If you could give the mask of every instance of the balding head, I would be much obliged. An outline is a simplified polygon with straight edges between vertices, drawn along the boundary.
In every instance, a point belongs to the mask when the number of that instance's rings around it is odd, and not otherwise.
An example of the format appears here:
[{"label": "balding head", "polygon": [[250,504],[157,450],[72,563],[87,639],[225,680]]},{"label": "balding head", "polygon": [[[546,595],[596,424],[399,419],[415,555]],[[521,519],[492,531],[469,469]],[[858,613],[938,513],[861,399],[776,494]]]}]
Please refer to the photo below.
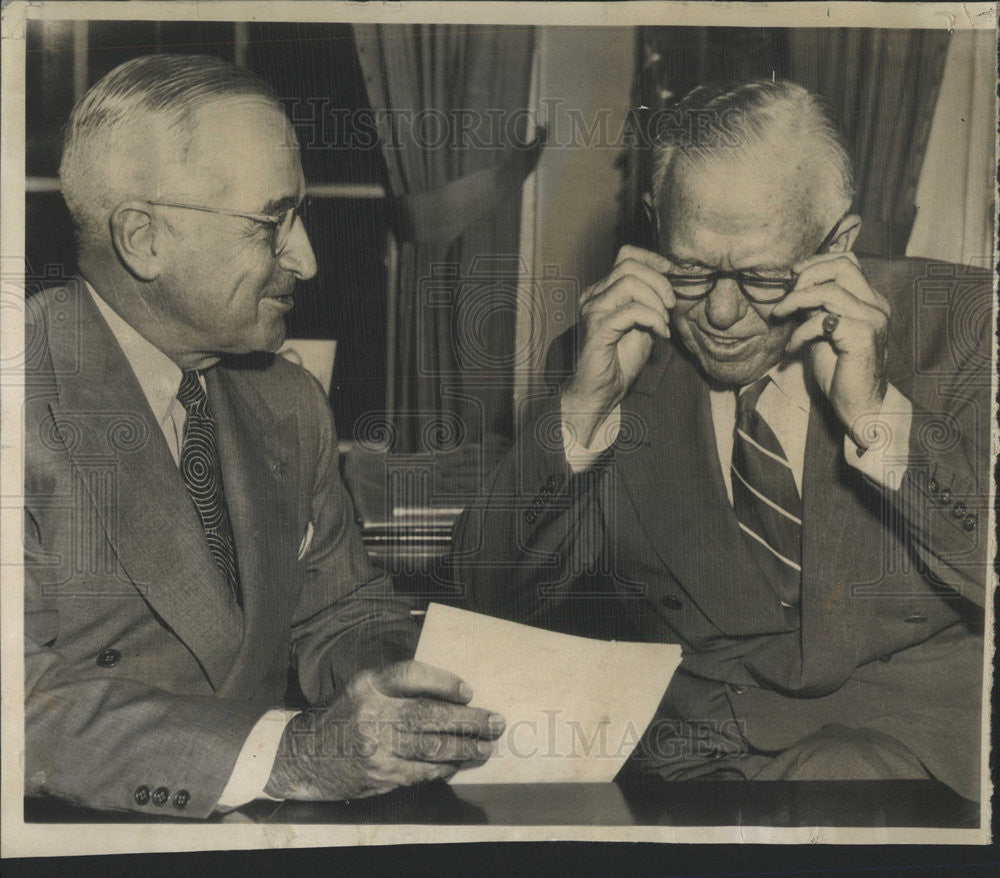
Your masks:
[{"label": "balding head", "polygon": [[131,198],[156,198],[171,179],[183,174],[198,111],[212,103],[230,100],[253,99],[276,103],[272,88],[248,70],[209,56],[153,55],[136,58],[117,67],[95,84],[74,109],[67,126],[60,172],[62,190],[75,225],[81,249],[109,242],[108,221],[116,205]]}]

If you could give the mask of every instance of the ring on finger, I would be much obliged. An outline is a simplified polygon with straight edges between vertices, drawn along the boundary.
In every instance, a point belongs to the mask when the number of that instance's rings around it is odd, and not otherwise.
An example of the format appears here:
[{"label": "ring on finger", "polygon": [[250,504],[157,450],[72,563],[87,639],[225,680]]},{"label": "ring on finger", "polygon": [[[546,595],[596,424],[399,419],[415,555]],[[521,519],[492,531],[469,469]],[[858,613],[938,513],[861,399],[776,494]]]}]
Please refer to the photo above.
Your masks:
[{"label": "ring on finger", "polygon": [[822,322],[822,329],[824,337],[828,339],[831,339],[839,324],[840,319],[840,315],[832,313],[827,313]]}]

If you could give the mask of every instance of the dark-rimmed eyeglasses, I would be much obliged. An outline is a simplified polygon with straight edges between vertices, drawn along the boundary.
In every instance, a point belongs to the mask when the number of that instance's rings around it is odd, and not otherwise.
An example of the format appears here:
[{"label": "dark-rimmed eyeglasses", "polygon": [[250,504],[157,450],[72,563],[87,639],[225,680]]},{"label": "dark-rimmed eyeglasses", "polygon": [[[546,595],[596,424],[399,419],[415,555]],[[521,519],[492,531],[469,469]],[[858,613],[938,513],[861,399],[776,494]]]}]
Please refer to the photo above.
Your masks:
[{"label": "dark-rimmed eyeglasses", "polygon": [[[787,296],[793,289],[797,281],[797,276],[793,275],[785,277],[764,277],[740,271],[716,271],[701,273],[666,273],[665,275],[671,283],[675,296],[679,299],[690,301],[697,301],[710,295],[720,279],[731,279],[735,281],[742,295],[752,302],[758,304],[775,304]],[[823,239],[812,255],[818,255],[824,252],[837,237],[838,231],[849,212],[839,218]]]},{"label": "dark-rimmed eyeglasses", "polygon": [[280,257],[286,250],[291,232],[298,217],[305,225],[312,199],[307,195],[298,205],[289,208],[276,215],[260,213],[235,211],[227,209],[166,200],[146,200],[148,204],[210,213],[246,219],[271,227],[271,251],[274,258]]}]

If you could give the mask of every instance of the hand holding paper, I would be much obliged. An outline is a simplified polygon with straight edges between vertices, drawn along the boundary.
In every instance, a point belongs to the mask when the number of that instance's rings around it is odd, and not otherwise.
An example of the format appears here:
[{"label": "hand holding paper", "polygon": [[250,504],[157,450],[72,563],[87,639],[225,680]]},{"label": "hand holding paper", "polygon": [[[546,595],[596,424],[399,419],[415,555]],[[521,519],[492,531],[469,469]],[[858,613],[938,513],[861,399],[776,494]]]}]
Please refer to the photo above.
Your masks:
[{"label": "hand holding paper", "polygon": [[504,714],[507,725],[487,763],[461,770],[451,781],[457,783],[609,782],[613,779],[644,733],[681,659],[681,647],[670,644],[624,643],[564,635],[433,603],[429,605],[415,659],[445,669],[459,676],[474,689],[473,704]]},{"label": "hand holding paper", "polygon": [[[359,798],[385,792],[399,786],[451,777],[459,764],[486,759],[503,727],[503,718],[484,710],[466,706],[472,693],[462,680],[446,671],[409,660],[388,666],[379,671],[362,671],[351,680],[337,699],[326,708],[299,715],[287,726],[265,790],[272,797],[315,801]],[[300,745],[305,739],[322,742],[322,747]]]}]

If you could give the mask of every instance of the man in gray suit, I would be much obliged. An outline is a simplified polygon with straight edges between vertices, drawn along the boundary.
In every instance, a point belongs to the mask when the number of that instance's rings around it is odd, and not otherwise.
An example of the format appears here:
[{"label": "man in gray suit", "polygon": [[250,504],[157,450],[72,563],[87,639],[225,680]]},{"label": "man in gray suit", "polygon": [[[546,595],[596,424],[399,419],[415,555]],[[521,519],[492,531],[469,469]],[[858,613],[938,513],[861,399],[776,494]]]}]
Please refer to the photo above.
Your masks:
[{"label": "man in gray suit", "polygon": [[[199,817],[258,798],[350,799],[452,774],[463,761],[485,759],[504,721],[469,705],[470,688],[451,674],[410,661],[416,634],[407,608],[366,557],[337,467],[337,443],[329,404],[318,383],[299,368],[269,354],[281,344],[295,281],[316,274],[314,254],[298,213],[305,186],[293,131],[269,87],[249,72],[211,58],[162,55],[137,58],[112,71],[91,89],[69,119],[61,171],[63,190],[78,233],[80,276],[64,287],[46,290],[29,301],[27,322],[25,511],[26,791],[91,807]],[[290,667],[312,708],[294,716],[282,705]]]},{"label": "man in gray suit", "polygon": [[491,479],[487,496],[457,526],[456,574],[475,610],[572,628],[581,597],[592,597],[588,633],[678,643],[685,653],[645,744],[643,765],[669,780],[701,777],[824,780],[936,777],[970,800],[979,797],[984,607],[991,578],[987,562],[993,324],[990,274],[921,260],[864,259],[851,252],[862,220],[852,213],[851,164],[832,120],[816,97],[792,82],[756,82],[727,90],[699,89],[681,105],[657,159],[649,208],[657,226],[655,251],[625,246],[611,272],[582,295],[579,333],[565,333],[550,352],[552,387]]}]

